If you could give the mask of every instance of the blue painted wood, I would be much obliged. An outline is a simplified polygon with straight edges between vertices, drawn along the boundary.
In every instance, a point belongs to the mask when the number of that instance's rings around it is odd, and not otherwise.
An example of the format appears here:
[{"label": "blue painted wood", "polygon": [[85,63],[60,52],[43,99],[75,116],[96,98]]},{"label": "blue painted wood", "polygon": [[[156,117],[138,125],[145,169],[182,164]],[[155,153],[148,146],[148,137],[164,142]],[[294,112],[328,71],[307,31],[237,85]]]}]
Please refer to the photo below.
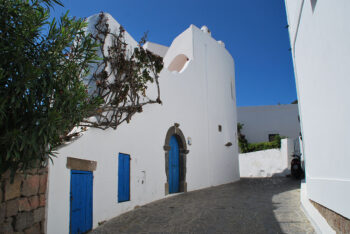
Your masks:
[{"label": "blue painted wood", "polygon": [[122,202],[131,200],[130,199],[130,155],[119,153],[118,168],[118,202]]},{"label": "blue painted wood", "polygon": [[179,147],[178,142],[175,136],[173,135],[170,139],[170,143],[169,162],[169,193],[175,193],[179,192]]},{"label": "blue painted wood", "polygon": [[84,233],[92,229],[92,209],[93,189],[93,176],[92,172],[86,171],[71,170],[71,177],[70,200],[70,234],[79,234]]}]

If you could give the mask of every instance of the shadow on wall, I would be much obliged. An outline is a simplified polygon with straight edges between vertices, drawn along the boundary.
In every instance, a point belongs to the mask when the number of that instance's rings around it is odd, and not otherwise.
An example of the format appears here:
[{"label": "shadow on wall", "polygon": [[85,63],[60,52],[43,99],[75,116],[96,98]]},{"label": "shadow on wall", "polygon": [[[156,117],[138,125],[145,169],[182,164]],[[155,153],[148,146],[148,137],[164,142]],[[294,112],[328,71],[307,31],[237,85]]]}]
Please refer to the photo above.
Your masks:
[{"label": "shadow on wall", "polygon": [[[303,227],[297,222],[306,222],[302,220],[303,214],[297,214],[295,210],[302,212],[299,208],[299,193],[297,189],[300,187],[300,181],[279,177],[277,178],[242,179],[237,182],[186,193],[157,201],[141,207],[115,218],[93,231],[92,233],[113,233],[113,230],[120,230],[126,233],[141,230],[144,232],[160,232],[175,233],[179,232],[208,233],[281,233],[288,231],[304,233]],[[290,216],[285,217],[286,213]]]}]

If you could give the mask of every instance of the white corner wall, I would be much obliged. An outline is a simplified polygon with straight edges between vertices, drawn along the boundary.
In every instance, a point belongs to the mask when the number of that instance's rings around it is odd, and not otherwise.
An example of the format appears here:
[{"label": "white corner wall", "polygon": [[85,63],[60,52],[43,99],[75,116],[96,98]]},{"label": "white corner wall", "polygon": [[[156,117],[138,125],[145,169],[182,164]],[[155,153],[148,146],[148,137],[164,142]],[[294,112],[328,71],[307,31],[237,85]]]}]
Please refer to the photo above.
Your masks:
[{"label": "white corner wall", "polygon": [[166,46],[151,42],[146,42],[143,47],[145,49],[153,53],[162,57],[164,57],[167,52],[169,48],[170,47],[166,47]]},{"label": "white corner wall", "polygon": [[291,148],[293,148],[293,140],[287,138],[281,140],[281,149],[272,149],[253,152],[247,153],[239,154],[239,161],[240,177],[261,177],[284,176],[290,174],[290,161],[292,153]]},{"label": "white corner wall", "polygon": [[[97,227],[99,222],[110,219],[132,209],[136,206],[142,205],[167,196],[165,192],[165,184],[167,180],[165,170],[165,152],[163,148],[168,129],[177,122],[187,141],[191,138],[193,143],[187,146],[189,152],[186,156],[186,172],[187,192],[208,187],[227,183],[239,180],[239,171],[237,145],[235,89],[231,89],[231,85],[235,80],[233,59],[226,49],[209,35],[192,25],[183,33],[176,38],[164,57],[164,61],[170,61],[177,54],[182,53],[187,55],[191,60],[187,67],[181,73],[169,72],[165,67],[160,74],[159,80],[160,84],[162,105],[157,104],[146,106],[143,112],[134,116],[129,124],[121,124],[117,130],[106,130],[90,129],[79,138],[59,149],[57,156],[49,167],[49,174],[47,224],[47,233],[54,234],[69,233],[69,213],[70,171],[66,166],[68,156],[97,162],[97,169],[93,173],[93,228]],[[130,187],[130,202],[117,203],[118,191],[118,152],[130,154],[131,158],[130,167],[131,182]],[[218,125],[222,125],[222,131],[218,132]],[[229,141],[232,146],[225,146]]]},{"label": "white corner wall", "polygon": [[[304,0],[299,10],[294,10],[295,0],[285,0],[289,24],[294,66],[297,86],[303,139],[303,144],[306,172],[307,193],[308,198],[340,214],[346,218],[350,218],[350,172],[349,168],[350,162],[350,149],[348,145],[350,141],[350,126],[349,122],[350,116],[350,81],[349,77],[350,71],[350,29],[349,25],[350,19],[350,1],[346,0],[329,1],[323,0],[312,1]],[[312,10],[312,2],[317,3]],[[295,18],[300,19],[296,23]]]},{"label": "white corner wall", "polygon": [[300,195],[300,203],[303,210],[306,216],[307,216],[315,230],[317,234],[336,234],[336,233],[332,227],[327,223],[327,221],[310,201],[308,198],[307,193],[307,185],[304,180],[301,182]]}]

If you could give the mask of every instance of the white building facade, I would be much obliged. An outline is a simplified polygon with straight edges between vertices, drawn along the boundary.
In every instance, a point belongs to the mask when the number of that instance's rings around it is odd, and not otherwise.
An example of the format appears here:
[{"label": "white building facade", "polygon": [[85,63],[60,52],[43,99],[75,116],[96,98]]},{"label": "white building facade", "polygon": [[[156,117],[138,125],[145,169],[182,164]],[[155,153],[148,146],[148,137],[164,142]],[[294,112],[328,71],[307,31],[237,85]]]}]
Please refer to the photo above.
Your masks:
[{"label": "white building facade", "polygon": [[306,170],[306,181],[307,197],[326,208],[348,219],[350,218],[350,168],[350,149],[348,145],[350,141],[350,126],[349,122],[350,116],[350,81],[349,77],[350,71],[350,29],[349,25],[350,19],[350,2],[346,0],[329,1],[325,0],[285,0],[293,58],[299,104],[299,108],[302,132],[303,148]]},{"label": "white building facade", "polygon": [[293,140],[297,140],[299,136],[300,132],[300,126],[298,118],[298,108],[297,104],[289,104],[285,105],[277,105],[255,106],[245,106],[237,107],[237,121],[242,124],[244,124],[242,131],[249,143],[268,142],[272,136],[278,134],[281,136],[287,137]]},{"label": "white building facade", "polygon": [[[145,48],[163,57],[164,67],[159,76],[162,105],[156,104],[145,106],[143,112],[134,116],[129,124],[121,124],[117,130],[108,130],[90,129],[77,139],[59,149],[53,164],[49,165],[48,199],[47,208],[47,233],[69,233],[72,225],[72,219],[79,220],[74,213],[76,198],[92,203],[91,208],[83,211],[90,218],[92,228],[98,227],[99,222],[105,221],[141,205],[169,196],[173,193],[190,191],[227,183],[239,180],[239,171],[237,147],[234,61],[222,43],[215,40],[205,26],[201,29],[192,25],[175,39],[169,48],[155,43],[146,43]],[[75,178],[84,177],[85,172],[89,174],[86,178],[88,184],[87,195],[81,198],[73,192],[77,190]],[[178,178],[172,178],[169,164],[174,156],[178,158]],[[121,170],[126,170],[129,184],[121,187]],[[115,30],[120,25],[108,14],[108,22]],[[129,34],[125,35],[131,46],[136,43]],[[123,162],[120,157],[127,159],[126,168],[117,164]],[[121,198],[121,190],[129,192],[126,198]],[[173,146],[175,140],[177,151]],[[176,189],[172,190],[174,182]]]}]

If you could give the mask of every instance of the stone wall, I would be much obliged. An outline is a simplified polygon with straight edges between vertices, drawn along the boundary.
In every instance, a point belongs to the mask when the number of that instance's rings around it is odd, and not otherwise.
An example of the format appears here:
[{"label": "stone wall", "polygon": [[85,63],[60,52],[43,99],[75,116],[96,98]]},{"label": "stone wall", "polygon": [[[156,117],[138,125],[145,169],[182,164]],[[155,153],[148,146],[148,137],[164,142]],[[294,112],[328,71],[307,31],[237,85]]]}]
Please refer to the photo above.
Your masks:
[{"label": "stone wall", "polygon": [[310,201],[316,208],[326,220],[331,227],[337,232],[335,233],[350,233],[350,220],[327,208],[311,200]]},{"label": "stone wall", "polygon": [[0,182],[0,233],[34,233],[36,234],[45,232],[45,210],[46,198],[47,176],[47,168],[43,168],[41,169],[35,169],[31,170],[25,174],[23,173],[18,173],[15,175],[13,183],[10,182],[10,173],[8,172],[2,175]]}]

